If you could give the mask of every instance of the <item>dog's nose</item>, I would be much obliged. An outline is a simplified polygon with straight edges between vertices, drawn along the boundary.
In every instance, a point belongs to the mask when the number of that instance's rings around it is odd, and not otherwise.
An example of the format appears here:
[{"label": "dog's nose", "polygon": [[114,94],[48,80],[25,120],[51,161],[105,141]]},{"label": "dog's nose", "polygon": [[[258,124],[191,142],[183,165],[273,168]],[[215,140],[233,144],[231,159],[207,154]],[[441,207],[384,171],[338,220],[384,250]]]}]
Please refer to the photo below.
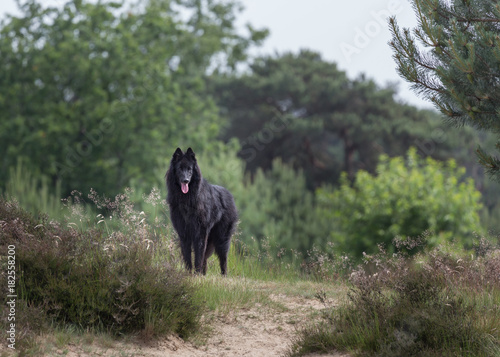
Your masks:
[{"label": "dog's nose", "polygon": [[183,181],[182,179],[182,183],[186,183],[185,184],[189,183],[189,180],[188,179],[184,179]]}]

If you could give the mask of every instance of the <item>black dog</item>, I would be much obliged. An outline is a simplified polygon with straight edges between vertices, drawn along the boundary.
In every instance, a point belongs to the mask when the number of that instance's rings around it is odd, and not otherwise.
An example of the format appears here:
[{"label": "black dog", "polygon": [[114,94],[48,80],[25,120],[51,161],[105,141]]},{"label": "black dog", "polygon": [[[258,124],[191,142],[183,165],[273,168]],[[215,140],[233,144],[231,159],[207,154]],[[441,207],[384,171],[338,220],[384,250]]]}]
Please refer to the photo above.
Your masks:
[{"label": "black dog", "polygon": [[194,249],[195,257],[195,272],[206,274],[207,266],[207,259],[215,252],[219,259],[221,272],[224,276],[227,272],[227,255],[229,250],[231,237],[236,228],[238,217],[233,197],[227,189],[209,183],[203,178],[194,153],[190,147],[185,154],[178,147],[171,160],[170,167],[166,174],[166,184],[168,191],[167,202],[170,208],[170,215],[172,223],[179,236],[183,260],[188,270],[192,270],[191,253]]}]

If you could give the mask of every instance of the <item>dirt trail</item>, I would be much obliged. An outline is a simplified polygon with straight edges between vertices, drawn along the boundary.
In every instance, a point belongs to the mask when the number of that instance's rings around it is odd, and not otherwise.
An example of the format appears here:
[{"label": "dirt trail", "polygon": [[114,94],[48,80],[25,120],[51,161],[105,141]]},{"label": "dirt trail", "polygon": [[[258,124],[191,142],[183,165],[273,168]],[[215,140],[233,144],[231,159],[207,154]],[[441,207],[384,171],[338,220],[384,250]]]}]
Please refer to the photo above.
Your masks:
[{"label": "dirt trail", "polygon": [[[315,299],[308,299],[301,297],[291,297],[283,294],[269,295],[272,300],[284,308],[270,308],[257,304],[249,309],[239,309],[226,316],[214,317],[215,321],[210,321],[211,331],[207,340],[198,346],[173,336],[157,342],[153,345],[147,346],[130,345],[114,346],[113,351],[121,350],[121,355],[139,356],[152,357],[162,356],[195,357],[201,356],[212,357],[226,357],[249,356],[254,357],[283,356],[289,348],[298,328],[306,322],[311,314],[323,308],[322,304]],[[321,356],[340,357],[347,356],[339,353]]]},{"label": "dirt trail", "polygon": [[[175,336],[171,336],[149,344],[133,342],[113,342],[105,347],[100,344],[94,343],[90,346],[81,344],[71,344],[60,349],[51,351],[47,355],[53,356],[84,357],[96,356],[111,357],[137,356],[152,357],[166,356],[187,357],[224,357],[249,356],[253,357],[284,356],[290,347],[298,328],[307,323],[310,316],[324,307],[317,299],[293,296],[282,294],[270,294],[270,298],[274,303],[272,307],[256,303],[253,307],[236,309],[228,314],[214,317],[209,321],[210,329],[205,340],[195,343],[185,341]],[[339,353],[320,356],[341,357],[347,357],[347,355]]]},{"label": "dirt trail", "polygon": [[[307,317],[315,310],[323,308],[319,302],[302,298],[291,298],[285,295],[270,295],[271,299],[284,306],[283,310],[265,308],[257,304],[252,308],[237,311],[230,316],[219,319],[213,323],[213,332],[204,345],[197,348],[181,341],[170,340],[164,346],[172,351],[172,355],[184,357],[193,356],[219,356],[223,357],[238,356],[283,356],[291,344],[291,340],[299,326],[305,322]],[[338,354],[330,356],[342,356]]]},{"label": "dirt trail", "polygon": [[[272,300],[282,305],[284,309],[279,309],[264,307],[259,304],[250,309],[240,309],[227,316],[217,318],[211,322],[212,330],[207,340],[200,346],[196,346],[179,338],[171,337],[159,342],[154,346],[145,346],[134,351],[136,356],[167,356],[192,357],[205,356],[210,357],[263,356],[283,356],[290,346],[293,337],[300,326],[307,322],[307,318],[315,311],[324,308],[317,300],[294,297],[279,294],[270,296]],[[321,356],[341,357],[345,355],[339,353]]]}]

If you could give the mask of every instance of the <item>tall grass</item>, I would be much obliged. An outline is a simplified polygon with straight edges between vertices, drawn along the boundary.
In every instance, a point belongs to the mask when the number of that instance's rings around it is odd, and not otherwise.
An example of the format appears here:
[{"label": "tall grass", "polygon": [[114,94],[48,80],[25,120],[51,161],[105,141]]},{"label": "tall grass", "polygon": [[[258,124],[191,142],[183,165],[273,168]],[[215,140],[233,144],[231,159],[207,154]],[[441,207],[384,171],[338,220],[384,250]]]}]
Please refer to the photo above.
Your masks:
[{"label": "tall grass", "polygon": [[[288,251],[283,248],[272,246],[269,239],[265,239],[261,247],[257,249],[257,244],[247,244],[237,236],[232,241],[228,257],[228,268],[230,275],[262,281],[285,282],[295,282],[303,280],[308,280],[318,282],[335,282],[346,276],[352,267],[350,258],[343,254],[339,254],[334,251],[333,245],[321,248],[315,247],[304,256],[299,252],[291,249]],[[212,259],[208,264],[208,272],[215,272],[218,268],[216,260]]]},{"label": "tall grass", "polygon": [[60,200],[61,195],[60,184],[56,185],[55,190],[51,190],[48,178],[44,176],[36,176],[24,166],[22,160],[18,160],[17,166],[9,169],[9,178],[6,184],[5,190],[2,194],[7,200],[17,200],[23,208],[34,214],[42,213],[54,218],[61,218],[63,206]]}]

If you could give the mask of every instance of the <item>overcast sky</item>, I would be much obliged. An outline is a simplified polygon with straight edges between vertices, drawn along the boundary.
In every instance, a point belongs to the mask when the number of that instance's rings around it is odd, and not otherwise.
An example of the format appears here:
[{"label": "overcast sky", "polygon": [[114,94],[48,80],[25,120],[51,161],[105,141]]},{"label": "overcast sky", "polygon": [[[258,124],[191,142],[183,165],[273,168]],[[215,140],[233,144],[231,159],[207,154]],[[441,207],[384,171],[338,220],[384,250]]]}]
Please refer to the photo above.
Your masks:
[{"label": "overcast sky", "polygon": [[[363,73],[381,85],[389,83],[399,83],[399,97],[404,101],[422,107],[431,107],[430,104],[420,99],[409,89],[409,85],[401,80],[396,72],[391,50],[387,44],[390,38],[387,22],[387,15],[395,15],[400,25],[406,27],[414,27],[416,23],[414,12],[408,0],[355,0],[351,1],[335,0],[241,0],[245,9],[238,19],[241,26],[249,22],[256,28],[267,27],[270,31],[270,35],[265,44],[255,52],[265,54],[282,53],[286,51],[298,52],[302,47],[320,52],[324,59],[338,63],[340,69],[345,70],[352,79]],[[7,13],[16,13],[15,0],[0,0],[0,17]],[[46,5],[64,4],[64,0],[41,0]]]}]

